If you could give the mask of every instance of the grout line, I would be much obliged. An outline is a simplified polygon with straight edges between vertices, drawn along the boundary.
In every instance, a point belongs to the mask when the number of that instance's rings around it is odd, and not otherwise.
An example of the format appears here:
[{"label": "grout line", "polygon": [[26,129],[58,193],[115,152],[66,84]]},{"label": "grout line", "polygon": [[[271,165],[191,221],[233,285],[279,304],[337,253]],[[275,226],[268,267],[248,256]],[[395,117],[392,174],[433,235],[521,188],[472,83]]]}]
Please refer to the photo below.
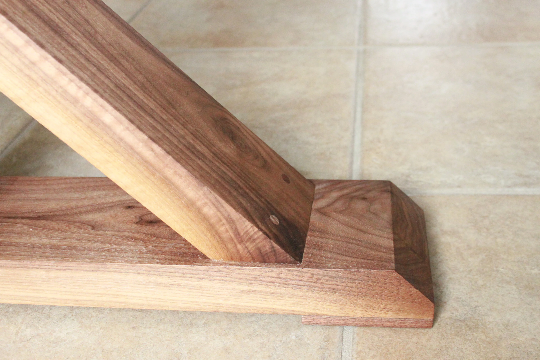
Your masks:
[{"label": "grout line", "polygon": [[37,121],[33,119],[9,142],[9,143],[0,153],[0,162],[17,146],[21,139],[37,125]]},{"label": "grout line", "polygon": [[469,195],[490,196],[490,195],[513,196],[536,196],[540,195],[540,188],[519,188],[497,189],[465,189],[461,188],[451,189],[452,188],[445,189],[441,189],[428,191],[408,190],[405,188],[404,192],[410,196],[430,196],[453,195],[458,196]]},{"label": "grout line", "polygon": [[366,43],[367,33],[368,26],[367,25],[368,14],[367,10],[368,6],[368,0],[362,0],[361,14],[362,14],[361,22],[361,26],[360,30],[361,34],[361,42],[357,42],[357,46],[361,47],[365,47]]},{"label": "grout line", "polygon": [[365,19],[364,12],[364,1],[362,0],[358,0],[357,3],[356,23],[355,26],[355,43],[356,47],[360,46],[364,44],[364,17]]},{"label": "grout line", "polygon": [[357,55],[357,65],[356,63],[357,70],[355,90],[355,101],[353,131],[353,137],[351,163],[351,180],[360,180],[362,176],[362,126],[365,78],[364,73],[364,53],[362,50],[358,50]]},{"label": "grout line", "polygon": [[535,46],[539,46],[540,42],[487,42],[485,43],[472,43],[450,44],[434,44],[412,43],[401,43],[378,44],[364,45],[361,47],[368,48],[395,47],[518,47]]},{"label": "grout line", "polygon": [[356,42],[357,46],[355,76],[354,102],[353,115],[352,143],[350,161],[350,179],[355,180],[360,180],[361,176],[362,148],[361,150],[362,127],[363,104],[364,76],[364,52],[360,46],[364,44],[365,18],[365,2],[360,2],[358,7],[359,9],[357,29],[357,37]]},{"label": "grout line", "polygon": [[283,46],[279,47],[236,47],[194,48],[170,47],[165,47],[159,48],[163,52],[223,52],[248,51],[294,51],[317,50],[356,50],[360,47],[356,46]]},{"label": "grout line", "polygon": [[138,9],[126,22],[129,24],[137,18],[146,8],[152,1],[153,0],[148,0],[145,4],[141,6],[142,7]]},{"label": "grout line", "polygon": [[354,328],[355,327],[345,326],[342,331],[342,347],[341,360],[352,360],[353,358],[354,329]]},{"label": "grout line", "polygon": [[337,345],[338,345],[337,350],[337,354],[339,354],[340,358],[341,359],[342,359],[343,349],[343,344],[344,346],[343,340],[344,330],[344,326],[340,326],[341,332],[340,334],[340,338]]},{"label": "grout line", "polygon": [[[426,48],[435,47],[441,48],[462,47],[517,47],[540,46],[540,42],[530,42],[528,43],[488,43],[454,44],[391,44],[371,45],[359,44],[355,46],[304,46],[252,47],[217,47],[213,48],[209,47],[205,48],[162,47],[159,49],[163,52],[224,52],[247,51],[294,51],[317,50],[360,50],[376,48],[393,48],[422,47]],[[360,29],[364,35],[361,37],[365,36],[364,29]]]}]

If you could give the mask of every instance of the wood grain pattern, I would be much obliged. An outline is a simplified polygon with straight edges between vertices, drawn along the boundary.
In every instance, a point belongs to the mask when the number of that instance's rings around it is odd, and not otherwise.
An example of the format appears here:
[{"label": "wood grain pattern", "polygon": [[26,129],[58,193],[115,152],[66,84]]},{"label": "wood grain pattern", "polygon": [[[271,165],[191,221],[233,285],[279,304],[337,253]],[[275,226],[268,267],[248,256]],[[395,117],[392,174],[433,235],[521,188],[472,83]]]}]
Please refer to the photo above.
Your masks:
[{"label": "wood grain pattern", "polygon": [[[314,205],[312,211],[309,235],[312,241],[309,253],[305,254],[304,261],[315,266],[327,268],[339,268],[389,270],[394,270],[394,251],[392,221],[392,208],[390,186],[388,182],[380,181],[363,182],[353,181],[317,181]],[[333,246],[328,248],[327,241],[332,241]]]},{"label": "wood grain pattern", "polygon": [[0,177],[0,260],[16,260],[73,261],[134,264],[134,263],[157,264],[199,263],[210,262],[208,258],[110,180],[106,178],[43,178],[21,177]]},{"label": "wood grain pattern", "polygon": [[[207,259],[186,241],[176,235],[144,208],[107,179],[25,178],[0,178],[0,302],[14,303],[186,310],[273,313],[311,315],[304,322],[326,324],[342,322],[362,326],[375,323],[395,326],[422,327],[433,320],[434,303],[392,267],[393,252],[391,231],[395,204],[391,202],[392,184],[388,182],[366,181],[316,181],[316,194],[303,264],[231,263]],[[346,251],[335,249],[346,246]]]},{"label": "wood grain pattern", "polygon": [[426,234],[424,213],[422,209],[397,187],[391,183],[392,200],[392,212],[394,240],[394,252],[395,270],[430,300],[434,303],[434,297]]},{"label": "wood grain pattern", "polygon": [[373,318],[343,317],[304,315],[302,318],[302,323],[308,325],[346,326],[365,327],[381,327],[404,328],[429,328],[433,327],[433,319],[384,318]]},{"label": "wood grain pattern", "polygon": [[302,260],[315,186],[302,176],[157,50],[99,0],[53,0],[49,1],[29,0],[12,1],[0,0],[0,90],[99,169],[141,203],[210,258],[233,261],[297,262]]}]

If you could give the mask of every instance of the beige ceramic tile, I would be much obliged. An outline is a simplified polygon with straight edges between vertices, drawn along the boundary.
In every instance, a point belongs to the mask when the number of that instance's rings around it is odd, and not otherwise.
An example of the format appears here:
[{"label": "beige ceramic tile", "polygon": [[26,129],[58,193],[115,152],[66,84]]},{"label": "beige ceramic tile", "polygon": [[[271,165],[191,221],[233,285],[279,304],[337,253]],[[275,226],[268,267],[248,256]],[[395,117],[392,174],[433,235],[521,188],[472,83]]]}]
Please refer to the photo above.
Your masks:
[{"label": "beige ceramic tile", "polygon": [[362,144],[363,176],[370,179],[389,179],[407,190],[417,193],[436,190],[481,191],[527,191],[540,189],[540,73],[540,46],[526,47],[410,47],[374,48],[367,50]]},{"label": "beige ceramic tile", "polygon": [[192,0],[181,1],[169,0],[154,0],[133,22],[133,26],[160,49],[175,48],[218,47],[311,46],[356,46],[357,0],[324,0],[256,1],[240,0],[236,1]]},{"label": "beige ceramic tile", "polygon": [[349,177],[349,157],[352,135],[351,130],[353,107],[355,52],[351,50],[308,50],[300,51],[268,50],[270,51],[171,52],[167,53],[175,63],[305,176],[312,178],[329,178],[342,179]]},{"label": "beige ceramic tile", "polygon": [[99,176],[104,176],[100,172],[64,143],[51,133],[39,124],[35,123],[33,127],[25,132],[18,141],[16,145],[11,147],[9,153],[3,155],[0,159],[0,176]]},{"label": "beige ceramic tile", "polygon": [[540,2],[527,0],[495,0],[491,1],[477,0],[414,0],[410,1],[390,0],[367,0],[366,21],[366,43],[371,44],[448,44],[494,42],[519,42],[540,41]]},{"label": "beige ceramic tile", "polygon": [[434,280],[436,307],[436,321],[433,329],[403,329],[357,328],[355,336],[355,347],[356,359],[537,359],[540,352],[540,233],[540,196],[427,196],[414,198],[425,210],[427,219],[430,254]]},{"label": "beige ceramic tile", "polygon": [[33,121],[32,118],[6,97],[0,93],[0,154],[4,151],[9,144],[19,135],[21,131]]},{"label": "beige ceramic tile", "polygon": [[171,311],[149,311],[106,309],[48,307],[9,305],[0,305],[0,334],[0,359],[142,359],[215,359],[242,360],[261,359],[336,360],[341,358],[341,327],[302,326],[299,316],[255,315],[216,313],[187,313]]},{"label": "beige ceramic tile", "polygon": [[137,12],[150,0],[104,0],[105,4],[106,4],[114,11],[125,20],[128,21],[137,14]]},{"label": "beige ceramic tile", "polygon": [[[353,108],[355,50],[321,50],[287,51],[273,51],[223,52],[183,52],[169,53],[174,61],[196,81],[288,161],[306,176],[313,178],[349,178],[349,156],[352,136],[351,129]],[[63,176],[101,176],[99,172],[59,140],[39,125],[25,136],[24,140],[0,161],[0,174],[8,175]]]}]

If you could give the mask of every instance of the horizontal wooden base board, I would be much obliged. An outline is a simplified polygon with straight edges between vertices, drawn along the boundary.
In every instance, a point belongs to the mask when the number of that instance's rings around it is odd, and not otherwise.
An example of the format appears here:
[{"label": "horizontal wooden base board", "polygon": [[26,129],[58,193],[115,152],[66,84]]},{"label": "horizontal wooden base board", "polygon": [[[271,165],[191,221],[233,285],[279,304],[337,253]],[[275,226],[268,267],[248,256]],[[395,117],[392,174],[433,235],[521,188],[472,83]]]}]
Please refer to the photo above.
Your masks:
[{"label": "horizontal wooden base board", "polygon": [[433,318],[424,319],[390,318],[372,318],[344,317],[322,316],[304,315],[302,318],[302,323],[308,325],[346,326],[365,327],[382,327],[405,328],[431,328],[433,325]]},{"label": "horizontal wooden base board", "polygon": [[422,211],[390,182],[378,181],[315,181],[316,190],[303,264],[228,263],[210,260],[107,178],[31,178],[9,177],[0,179],[0,302],[7,303],[182,310],[305,315],[304,323],[367,326],[425,327],[433,321],[434,306],[424,221]]}]

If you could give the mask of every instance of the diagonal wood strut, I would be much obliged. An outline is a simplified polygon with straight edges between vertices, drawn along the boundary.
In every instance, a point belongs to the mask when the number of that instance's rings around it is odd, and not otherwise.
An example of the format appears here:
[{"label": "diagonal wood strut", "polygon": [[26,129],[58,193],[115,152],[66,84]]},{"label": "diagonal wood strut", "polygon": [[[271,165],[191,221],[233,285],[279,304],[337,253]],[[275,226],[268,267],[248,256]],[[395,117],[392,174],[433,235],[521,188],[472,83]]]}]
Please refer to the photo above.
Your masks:
[{"label": "diagonal wood strut", "polygon": [[80,1],[0,0],[0,91],[5,94],[210,258],[232,261],[294,263],[302,260],[315,186],[300,174],[140,35],[99,0]]}]

